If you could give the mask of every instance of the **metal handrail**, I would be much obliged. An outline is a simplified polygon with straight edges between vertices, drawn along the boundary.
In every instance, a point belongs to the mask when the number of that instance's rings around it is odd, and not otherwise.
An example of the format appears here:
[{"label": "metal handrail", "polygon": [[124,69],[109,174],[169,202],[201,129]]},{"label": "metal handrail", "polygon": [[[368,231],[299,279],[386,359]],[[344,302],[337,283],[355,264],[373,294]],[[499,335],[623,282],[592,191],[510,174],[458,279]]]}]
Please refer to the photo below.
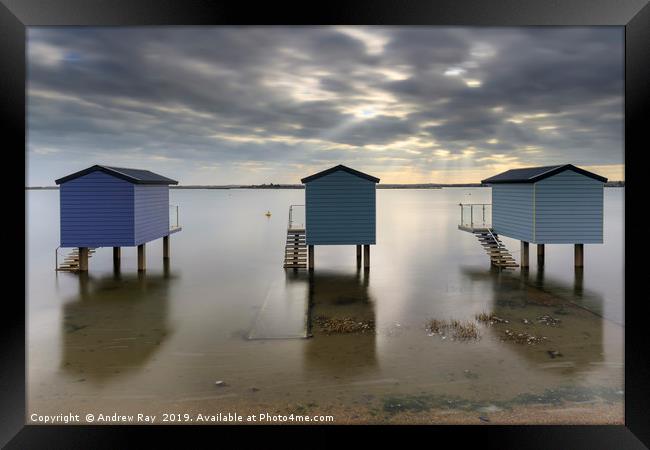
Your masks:
[{"label": "metal handrail", "polygon": [[491,203],[459,203],[460,209],[460,222],[461,226],[464,226],[464,208],[469,206],[470,212],[470,227],[474,227],[474,206],[480,206],[482,212],[481,225],[487,225],[485,213],[486,206],[491,206]]},{"label": "metal handrail", "polygon": [[169,204],[170,209],[171,208],[175,208],[176,216],[176,223],[175,227],[174,227],[170,225],[170,229],[177,228],[179,228],[179,205]]},{"label": "metal handrail", "polygon": [[294,204],[289,206],[288,228],[288,229],[292,229],[293,227],[293,208],[296,207],[303,207],[306,205],[302,204]]}]

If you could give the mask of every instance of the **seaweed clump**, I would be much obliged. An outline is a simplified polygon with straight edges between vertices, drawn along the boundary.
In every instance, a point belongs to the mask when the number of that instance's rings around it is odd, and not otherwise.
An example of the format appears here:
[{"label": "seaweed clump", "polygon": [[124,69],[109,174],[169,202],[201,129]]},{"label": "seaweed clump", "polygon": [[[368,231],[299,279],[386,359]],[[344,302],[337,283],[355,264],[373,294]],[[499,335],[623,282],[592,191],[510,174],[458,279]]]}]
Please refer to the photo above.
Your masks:
[{"label": "seaweed clump", "polygon": [[427,324],[427,329],[430,335],[440,335],[444,340],[448,335],[454,340],[459,340],[463,341],[480,339],[480,334],[477,325],[472,321],[468,321],[462,322],[458,320],[447,320],[431,319]]},{"label": "seaweed clump", "polygon": [[481,312],[481,313],[476,315],[475,317],[478,322],[489,325],[493,325],[497,323],[509,323],[509,321],[505,319],[499,317],[492,313]]},{"label": "seaweed clump", "polygon": [[522,344],[535,345],[543,342],[548,339],[543,336],[536,336],[526,332],[517,332],[510,330],[505,330],[501,337],[502,341],[510,341]]},{"label": "seaweed clump", "polygon": [[361,321],[351,317],[337,318],[330,318],[322,315],[315,317],[314,321],[321,331],[325,332],[327,334],[337,334],[362,333],[374,331],[375,327],[374,320]]}]

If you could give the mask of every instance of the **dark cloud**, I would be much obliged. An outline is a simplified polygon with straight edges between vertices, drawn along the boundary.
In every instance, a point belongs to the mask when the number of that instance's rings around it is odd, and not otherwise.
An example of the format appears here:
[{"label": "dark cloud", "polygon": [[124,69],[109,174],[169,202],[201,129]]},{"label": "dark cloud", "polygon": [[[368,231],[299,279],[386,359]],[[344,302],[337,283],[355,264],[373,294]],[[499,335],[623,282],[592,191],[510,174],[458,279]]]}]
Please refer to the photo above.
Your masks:
[{"label": "dark cloud", "polygon": [[401,173],[420,173],[422,180],[448,169],[458,181],[476,181],[462,175],[494,171],[512,165],[567,163],[596,166],[621,166],[623,161],[623,29],[617,28],[292,27],[155,27],[145,28],[31,28],[28,33],[28,172],[30,184],[50,184],[54,178],[94,163],[136,165],[172,175],[187,183],[294,182],[302,175],[340,161],[377,174],[388,182],[406,182]]}]

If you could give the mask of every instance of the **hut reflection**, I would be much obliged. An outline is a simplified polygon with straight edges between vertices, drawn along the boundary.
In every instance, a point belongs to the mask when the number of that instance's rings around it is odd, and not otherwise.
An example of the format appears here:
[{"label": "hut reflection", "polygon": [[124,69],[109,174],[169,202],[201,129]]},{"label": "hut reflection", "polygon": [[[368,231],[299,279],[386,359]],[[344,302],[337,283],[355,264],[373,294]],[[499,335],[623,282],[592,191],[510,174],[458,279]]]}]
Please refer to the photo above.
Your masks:
[{"label": "hut reflection", "polygon": [[308,319],[311,338],[305,344],[304,362],[306,370],[323,371],[342,377],[363,373],[377,367],[374,301],[369,293],[369,271],[358,270],[351,274],[320,270],[310,273],[288,273],[290,282],[301,282],[308,283],[308,294],[309,310]]},{"label": "hut reflection", "polygon": [[167,270],[161,275],[137,274],[120,274],[118,270],[111,276],[95,277],[86,273],[79,274],[79,293],[64,304],[62,318],[62,345],[61,366],[64,371],[80,379],[102,383],[125,372],[139,369],[153,356],[171,332],[168,320],[170,278],[174,278]]},{"label": "hut reflection", "polygon": [[[465,268],[462,273],[474,282],[485,283],[492,293],[492,309],[486,313],[491,313],[500,319],[508,320],[507,324],[498,324],[484,328],[486,332],[503,341],[502,344],[515,351],[531,363],[535,363],[542,369],[560,368],[563,374],[594,369],[593,363],[604,361],[604,336],[603,299],[601,295],[583,290],[581,273],[577,273],[573,285],[548,278],[541,269],[535,274],[525,272],[501,272],[495,269],[489,272]],[[523,333],[522,343],[503,335],[507,329],[516,335]],[[524,341],[527,335],[547,338],[531,345]]]}]

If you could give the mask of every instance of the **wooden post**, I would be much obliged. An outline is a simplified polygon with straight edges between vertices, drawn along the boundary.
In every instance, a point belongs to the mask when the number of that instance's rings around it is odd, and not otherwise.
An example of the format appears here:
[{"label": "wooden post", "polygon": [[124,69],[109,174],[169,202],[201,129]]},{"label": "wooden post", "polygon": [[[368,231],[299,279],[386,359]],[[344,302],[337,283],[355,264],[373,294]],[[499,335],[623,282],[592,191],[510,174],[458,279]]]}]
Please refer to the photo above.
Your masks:
[{"label": "wooden post", "polygon": [[360,268],[361,266],[362,258],[361,245],[356,245],[356,256],[357,268]]},{"label": "wooden post", "polygon": [[163,237],[163,258],[165,259],[169,259],[170,257],[170,236],[168,235]]},{"label": "wooden post", "polygon": [[89,251],[88,247],[79,247],[78,249],[79,261],[79,271],[83,272],[87,272],[88,270]]},{"label": "wooden post", "polygon": [[313,245],[309,245],[308,248],[308,268],[310,271],[314,269],[314,247]]},{"label": "wooden post", "polygon": [[580,267],[581,269],[584,265],[584,244],[575,244],[574,249],[574,257],[575,267]]},{"label": "wooden post", "polygon": [[364,269],[368,269],[370,266],[370,246],[367,244],[365,244],[364,247]]},{"label": "wooden post", "polygon": [[119,265],[121,258],[121,247],[113,247],[113,261],[115,265]]},{"label": "wooden post", "polygon": [[521,268],[528,268],[529,266],[529,243],[525,241],[521,241],[521,256],[520,254],[521,260]]},{"label": "wooden post", "polygon": [[537,263],[538,267],[542,267],[544,266],[545,252],[545,248],[544,244],[537,244]]},{"label": "wooden post", "polygon": [[581,267],[576,267],[575,270],[574,277],[575,275],[574,284],[574,295],[577,297],[582,297],[583,295],[583,287],[584,273],[584,269]]},{"label": "wooden post", "polygon": [[146,243],[145,245],[144,243],[137,246],[138,266],[138,271],[145,271],[146,269]]}]

